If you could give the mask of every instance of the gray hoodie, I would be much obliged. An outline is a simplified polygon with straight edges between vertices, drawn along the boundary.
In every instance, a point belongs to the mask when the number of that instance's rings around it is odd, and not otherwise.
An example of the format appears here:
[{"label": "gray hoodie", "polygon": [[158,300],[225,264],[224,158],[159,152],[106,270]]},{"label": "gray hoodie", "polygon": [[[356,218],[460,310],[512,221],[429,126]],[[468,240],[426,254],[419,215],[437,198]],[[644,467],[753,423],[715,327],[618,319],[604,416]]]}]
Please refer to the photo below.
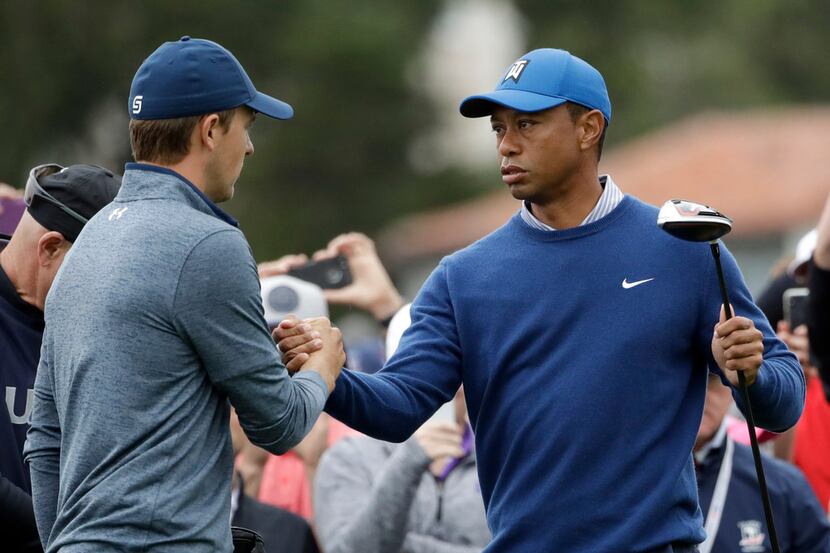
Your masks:
[{"label": "gray hoodie", "polygon": [[477,477],[474,452],[463,459],[444,481],[437,480],[429,470],[431,460],[413,438],[403,444],[392,444],[367,437],[349,437],[341,440],[324,454],[315,477],[314,509],[317,532],[325,553],[479,553],[491,540]]},{"label": "gray hoodie", "polygon": [[129,551],[207,552],[232,551],[229,521],[232,454],[229,432],[229,401],[234,405],[247,435],[255,444],[280,454],[300,441],[321,413],[328,391],[319,373],[302,372],[289,379],[264,321],[256,267],[247,243],[233,221],[184,178],[169,170],[143,164],[128,164],[117,199],[88,222],[60,269],[45,305],[46,328],[35,386],[35,402],[25,454],[31,470],[35,510],[40,535],[46,552]]}]

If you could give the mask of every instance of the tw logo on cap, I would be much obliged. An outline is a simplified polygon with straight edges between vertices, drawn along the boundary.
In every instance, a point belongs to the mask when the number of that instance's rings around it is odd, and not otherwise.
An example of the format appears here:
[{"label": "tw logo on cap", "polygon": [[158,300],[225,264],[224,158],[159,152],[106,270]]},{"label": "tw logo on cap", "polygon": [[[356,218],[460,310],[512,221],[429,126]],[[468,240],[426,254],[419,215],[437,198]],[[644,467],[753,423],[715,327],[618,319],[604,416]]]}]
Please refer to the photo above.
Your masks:
[{"label": "tw logo on cap", "polygon": [[518,60],[509,68],[502,82],[512,79],[514,82],[518,82],[519,78],[526,67],[529,63],[529,60]]},{"label": "tw logo on cap", "polygon": [[138,95],[133,99],[132,106],[132,114],[139,114],[142,108],[143,100],[143,95]]}]

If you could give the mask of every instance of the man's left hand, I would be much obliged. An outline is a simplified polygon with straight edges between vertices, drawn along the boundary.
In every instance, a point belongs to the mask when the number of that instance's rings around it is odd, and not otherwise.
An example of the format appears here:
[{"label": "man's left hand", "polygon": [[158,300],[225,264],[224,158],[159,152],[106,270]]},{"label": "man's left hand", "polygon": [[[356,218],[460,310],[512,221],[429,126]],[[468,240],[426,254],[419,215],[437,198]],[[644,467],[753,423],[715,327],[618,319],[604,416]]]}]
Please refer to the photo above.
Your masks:
[{"label": "man's left hand", "polygon": [[763,334],[755,326],[751,319],[739,316],[726,320],[723,308],[721,308],[720,321],[715,327],[711,345],[713,356],[729,381],[733,386],[738,387],[738,370],[743,370],[748,387],[754,383],[763,360],[764,347],[763,342]]}]

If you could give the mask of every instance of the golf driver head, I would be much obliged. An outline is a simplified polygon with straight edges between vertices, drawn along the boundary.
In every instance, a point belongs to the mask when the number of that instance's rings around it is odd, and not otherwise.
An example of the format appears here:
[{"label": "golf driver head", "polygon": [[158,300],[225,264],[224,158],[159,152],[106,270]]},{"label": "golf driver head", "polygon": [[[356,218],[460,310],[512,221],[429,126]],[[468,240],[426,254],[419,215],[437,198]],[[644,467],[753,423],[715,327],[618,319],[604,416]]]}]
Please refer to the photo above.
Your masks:
[{"label": "golf driver head", "polygon": [[679,199],[673,199],[666,202],[659,211],[657,223],[663,230],[676,237],[687,241],[698,242],[713,242],[730,232],[732,228],[732,223],[731,219],[714,209],[706,205]]}]

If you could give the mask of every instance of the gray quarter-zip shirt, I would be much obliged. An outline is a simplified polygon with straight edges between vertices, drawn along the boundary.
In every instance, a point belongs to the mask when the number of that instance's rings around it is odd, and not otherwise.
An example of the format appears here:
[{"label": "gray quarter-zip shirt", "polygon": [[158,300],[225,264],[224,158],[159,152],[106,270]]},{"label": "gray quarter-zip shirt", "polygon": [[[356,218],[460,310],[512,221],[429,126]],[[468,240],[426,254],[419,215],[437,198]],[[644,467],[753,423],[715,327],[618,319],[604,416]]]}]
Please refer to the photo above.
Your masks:
[{"label": "gray quarter-zip shirt", "polygon": [[35,387],[35,403],[25,453],[31,469],[34,503],[40,536],[46,552],[133,551],[199,552],[232,551],[229,521],[232,456],[229,428],[229,403],[234,405],[249,439],[273,453],[282,453],[299,442],[316,420],[329,393],[319,373],[303,370],[291,379],[281,362],[263,316],[257,270],[247,242],[233,221],[188,181],[171,170],[144,164],[128,164],[118,197],[88,223],[67,256],[53,284],[45,306],[46,328]]}]

